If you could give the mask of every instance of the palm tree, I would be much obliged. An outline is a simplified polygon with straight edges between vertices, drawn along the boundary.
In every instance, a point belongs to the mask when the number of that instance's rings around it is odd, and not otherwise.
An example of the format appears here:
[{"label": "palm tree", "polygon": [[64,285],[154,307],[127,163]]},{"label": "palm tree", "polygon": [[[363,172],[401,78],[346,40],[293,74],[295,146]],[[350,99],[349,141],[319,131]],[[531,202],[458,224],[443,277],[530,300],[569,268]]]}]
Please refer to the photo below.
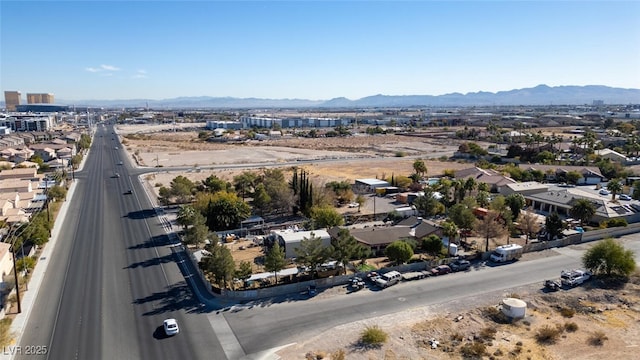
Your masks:
[{"label": "palm tree", "polygon": [[446,221],[441,224],[443,232],[443,235],[448,237],[449,241],[448,242],[448,247],[447,252],[448,256],[450,254],[451,244],[458,234],[459,230],[455,223],[454,223],[450,221]]},{"label": "palm tree", "polygon": [[615,201],[615,196],[622,191],[622,185],[618,179],[613,179],[608,182],[607,186],[607,190],[609,190],[612,194],[612,201]]},{"label": "palm tree", "polygon": [[569,214],[573,217],[580,220],[581,226],[588,221],[594,216],[596,212],[596,208],[592,202],[587,199],[583,198],[575,201],[573,205],[569,210]]}]

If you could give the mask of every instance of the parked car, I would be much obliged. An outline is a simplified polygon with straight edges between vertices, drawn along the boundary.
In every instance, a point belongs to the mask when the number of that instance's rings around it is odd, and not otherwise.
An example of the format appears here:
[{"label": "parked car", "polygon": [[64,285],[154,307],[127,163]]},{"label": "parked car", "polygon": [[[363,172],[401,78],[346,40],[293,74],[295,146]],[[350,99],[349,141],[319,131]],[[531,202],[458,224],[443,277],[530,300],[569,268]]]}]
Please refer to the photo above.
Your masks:
[{"label": "parked car", "polygon": [[553,280],[545,280],[543,284],[546,290],[547,289],[549,291],[556,291],[560,289],[561,288],[561,284],[557,281]]},{"label": "parked car", "polygon": [[164,320],[163,325],[165,333],[167,336],[171,336],[175,335],[179,333],[179,328],[176,320],[172,318]]},{"label": "parked car", "polygon": [[440,265],[430,270],[432,274],[432,275],[436,276],[438,275],[442,275],[446,274],[451,273],[452,270],[451,269],[448,265]]},{"label": "parked car", "polygon": [[608,195],[611,193],[606,189],[601,189],[599,192],[600,195]]},{"label": "parked car", "polygon": [[467,260],[462,259],[458,259],[453,262],[449,264],[450,269],[455,272],[458,271],[464,271],[469,269],[471,265],[471,263]]},{"label": "parked car", "polygon": [[620,200],[628,201],[632,199],[629,195],[624,194],[620,194],[618,197],[619,201]]},{"label": "parked car", "polygon": [[589,280],[592,274],[587,271],[579,269],[574,269],[570,270],[565,270],[561,272],[561,283],[563,286],[572,287],[580,285],[584,282]]}]

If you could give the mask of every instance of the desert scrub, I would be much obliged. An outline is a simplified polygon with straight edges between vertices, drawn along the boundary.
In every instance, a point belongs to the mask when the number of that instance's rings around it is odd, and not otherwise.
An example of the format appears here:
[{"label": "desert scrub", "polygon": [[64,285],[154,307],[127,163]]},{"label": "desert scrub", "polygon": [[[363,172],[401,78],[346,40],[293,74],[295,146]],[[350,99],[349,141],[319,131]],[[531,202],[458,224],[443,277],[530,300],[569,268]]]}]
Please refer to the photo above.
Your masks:
[{"label": "desert scrub", "polygon": [[366,345],[371,346],[380,346],[387,341],[388,336],[386,332],[385,332],[376,325],[368,327],[361,333],[361,342]]},{"label": "desert scrub", "polygon": [[480,331],[479,336],[478,336],[481,340],[486,341],[494,340],[497,331],[495,328],[491,327],[485,327]]},{"label": "desert scrub", "polygon": [[460,348],[461,355],[465,358],[479,358],[483,357],[486,353],[486,345],[481,342],[474,342],[470,343],[467,343]]},{"label": "desert scrub", "polygon": [[564,307],[560,309],[560,313],[563,317],[567,318],[571,318],[575,315],[576,311],[573,309]]},{"label": "desert scrub", "polygon": [[594,331],[596,332],[592,333],[588,339],[588,343],[593,346],[601,346],[605,343],[603,342],[609,339],[608,338],[604,332],[600,331]]},{"label": "desert scrub", "polygon": [[538,329],[535,335],[536,341],[540,344],[552,344],[556,343],[562,332],[559,327],[554,327],[546,325]]},{"label": "desert scrub", "polygon": [[565,330],[565,331],[570,332],[574,332],[578,330],[578,325],[574,322],[566,322],[564,326]]},{"label": "desert scrub", "polygon": [[331,354],[331,360],[345,360],[346,358],[346,354],[344,350],[343,349],[339,349]]},{"label": "desert scrub", "polygon": [[484,317],[493,321],[500,324],[508,324],[511,322],[509,318],[500,311],[500,310],[493,306],[488,306],[490,307],[485,307],[482,311],[482,315],[483,313]]},{"label": "desert scrub", "polygon": [[5,319],[0,320],[0,346],[4,347],[10,344],[11,340],[11,335],[10,328],[12,320],[8,318],[3,318]]}]

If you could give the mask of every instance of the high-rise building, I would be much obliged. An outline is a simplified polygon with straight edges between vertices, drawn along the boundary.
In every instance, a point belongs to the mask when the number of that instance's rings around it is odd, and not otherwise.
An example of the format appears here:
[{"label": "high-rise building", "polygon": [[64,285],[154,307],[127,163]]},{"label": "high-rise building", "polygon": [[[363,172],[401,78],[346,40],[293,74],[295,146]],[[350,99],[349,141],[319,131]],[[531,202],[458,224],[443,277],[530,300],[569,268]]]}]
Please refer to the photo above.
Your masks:
[{"label": "high-rise building", "polygon": [[50,93],[27,93],[27,103],[30,104],[53,104],[54,102],[54,95]]},{"label": "high-rise building", "polygon": [[8,111],[14,111],[16,110],[16,106],[21,104],[21,92],[19,91],[6,91],[4,92],[5,100],[5,105]]}]

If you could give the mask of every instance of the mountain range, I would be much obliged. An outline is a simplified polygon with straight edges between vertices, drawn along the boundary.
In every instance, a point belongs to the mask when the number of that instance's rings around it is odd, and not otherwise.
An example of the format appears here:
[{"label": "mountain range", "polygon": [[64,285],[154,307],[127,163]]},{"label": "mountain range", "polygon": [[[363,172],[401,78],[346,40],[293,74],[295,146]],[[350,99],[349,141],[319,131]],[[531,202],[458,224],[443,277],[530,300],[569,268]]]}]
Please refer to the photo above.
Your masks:
[{"label": "mountain range", "polygon": [[631,89],[617,88],[599,85],[577,86],[555,86],[539,85],[535,87],[496,92],[474,92],[465,94],[453,93],[435,96],[431,95],[375,95],[353,100],[342,97],[328,100],[283,99],[216,97],[203,96],[197,97],[182,97],[159,100],[142,99],[120,100],[93,100],[73,101],[57,100],[58,104],[67,105],[111,107],[147,107],[155,109],[189,108],[365,108],[426,106],[431,107],[501,106],[534,105],[591,105],[594,100],[601,100],[606,104],[640,104],[640,89]]}]

